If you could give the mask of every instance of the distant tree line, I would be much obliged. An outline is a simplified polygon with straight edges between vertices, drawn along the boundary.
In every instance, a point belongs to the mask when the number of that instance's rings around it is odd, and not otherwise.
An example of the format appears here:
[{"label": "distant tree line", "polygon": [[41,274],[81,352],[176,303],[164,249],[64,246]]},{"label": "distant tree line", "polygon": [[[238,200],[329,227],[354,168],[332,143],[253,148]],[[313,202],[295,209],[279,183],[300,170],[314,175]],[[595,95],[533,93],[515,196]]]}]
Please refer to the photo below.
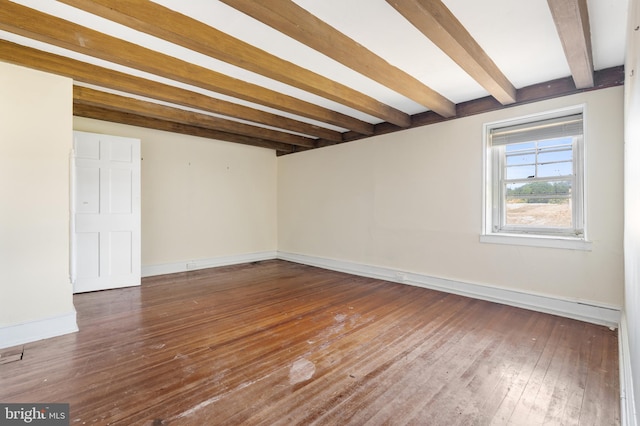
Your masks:
[{"label": "distant tree line", "polygon": [[567,197],[571,191],[571,185],[567,182],[549,182],[538,181],[526,184],[519,187],[507,190],[507,195],[511,202],[532,203],[548,203],[559,204],[567,202]]}]

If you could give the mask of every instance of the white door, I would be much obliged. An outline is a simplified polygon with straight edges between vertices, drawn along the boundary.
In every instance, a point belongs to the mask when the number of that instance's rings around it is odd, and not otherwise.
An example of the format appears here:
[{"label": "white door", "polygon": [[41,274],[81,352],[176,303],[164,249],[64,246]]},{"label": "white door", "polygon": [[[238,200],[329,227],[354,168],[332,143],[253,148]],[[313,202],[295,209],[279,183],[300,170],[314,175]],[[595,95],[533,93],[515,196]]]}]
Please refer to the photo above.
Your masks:
[{"label": "white door", "polygon": [[73,196],[72,201],[72,278],[75,293],[139,285],[141,281],[140,167],[140,140],[82,132],[74,132]]}]

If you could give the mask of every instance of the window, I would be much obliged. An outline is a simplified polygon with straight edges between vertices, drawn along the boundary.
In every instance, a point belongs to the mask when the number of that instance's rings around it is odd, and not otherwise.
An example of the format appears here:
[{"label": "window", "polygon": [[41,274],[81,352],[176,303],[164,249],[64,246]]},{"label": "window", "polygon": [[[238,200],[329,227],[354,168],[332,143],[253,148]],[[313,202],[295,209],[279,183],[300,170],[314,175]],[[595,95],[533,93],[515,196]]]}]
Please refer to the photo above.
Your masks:
[{"label": "window", "polygon": [[[482,241],[521,244],[564,246],[571,248],[586,248],[566,241],[574,240],[583,243],[585,239],[583,197],[583,148],[584,144],[583,108],[579,107],[526,118],[485,125],[486,160],[485,169],[485,212],[484,229]],[[565,241],[558,245],[552,239]],[[522,237],[518,239],[505,237]]]}]

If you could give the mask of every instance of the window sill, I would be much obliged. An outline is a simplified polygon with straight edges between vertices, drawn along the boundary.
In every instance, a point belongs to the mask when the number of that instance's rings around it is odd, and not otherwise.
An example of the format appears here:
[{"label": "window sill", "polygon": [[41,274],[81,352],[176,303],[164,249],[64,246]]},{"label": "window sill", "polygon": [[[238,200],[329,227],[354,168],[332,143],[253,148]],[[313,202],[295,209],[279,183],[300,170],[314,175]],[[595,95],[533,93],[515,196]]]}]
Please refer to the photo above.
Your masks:
[{"label": "window sill", "polygon": [[592,242],[580,239],[565,237],[558,237],[534,235],[490,234],[480,235],[480,242],[485,243],[526,246],[552,248],[575,250],[588,251],[592,251]]}]

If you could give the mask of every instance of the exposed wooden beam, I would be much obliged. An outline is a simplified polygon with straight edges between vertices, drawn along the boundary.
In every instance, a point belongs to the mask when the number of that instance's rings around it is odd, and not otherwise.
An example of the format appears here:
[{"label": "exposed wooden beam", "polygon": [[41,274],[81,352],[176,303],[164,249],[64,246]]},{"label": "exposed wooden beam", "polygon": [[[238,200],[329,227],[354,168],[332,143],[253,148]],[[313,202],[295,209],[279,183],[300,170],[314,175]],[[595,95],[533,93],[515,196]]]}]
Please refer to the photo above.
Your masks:
[{"label": "exposed wooden beam", "polygon": [[516,102],[516,89],[502,72],[453,14],[440,0],[385,0],[454,61],[502,104],[509,104]]},{"label": "exposed wooden beam", "polygon": [[[494,98],[490,96],[456,104],[457,112],[456,117],[447,119],[431,111],[412,115],[412,128],[425,126],[442,122],[517,106],[584,92],[609,88],[624,85],[625,79],[624,66],[618,66],[594,72],[594,79],[595,83],[592,87],[577,89],[571,77],[562,78],[532,85],[517,90],[516,96],[517,100],[515,104],[503,105]],[[375,136],[403,130],[389,123],[380,123],[375,126]],[[349,142],[366,138],[361,135],[353,132],[348,132],[343,135],[344,142]],[[319,139],[317,146],[321,147],[334,144]]]},{"label": "exposed wooden beam", "polygon": [[455,116],[455,105],[449,100],[410,75],[389,63],[366,48],[316,17],[290,0],[221,0],[221,1],[312,48],[356,71],[413,100],[445,117]]},{"label": "exposed wooden beam", "polygon": [[183,134],[218,140],[266,148],[273,149],[281,153],[292,153],[297,150],[294,146],[231,133],[173,122],[133,114],[74,102],[73,109],[73,114],[79,117],[83,117],[147,128],[165,131],[174,133]]},{"label": "exposed wooden beam", "polygon": [[372,134],[373,125],[335,111],[222,74],[137,45],[90,29],[6,0],[0,0],[0,29],[108,61],[141,70],[153,74],[277,109],[366,134]]},{"label": "exposed wooden beam", "polygon": [[587,0],[548,0],[549,7],[561,40],[562,44],[575,84],[577,88],[588,88],[594,85],[592,48],[591,43],[591,36]]},{"label": "exposed wooden beam", "polygon": [[309,138],[284,132],[254,126],[200,113],[167,106],[134,98],[122,96],[84,87],[74,86],[73,97],[75,103],[96,106],[158,119],[206,128],[268,140],[312,148],[315,147],[315,141]]},{"label": "exposed wooden beam", "polygon": [[343,136],[340,132],[226,101],[213,98],[202,94],[105,68],[9,42],[0,39],[0,60],[35,69],[68,77],[77,81],[150,98],[166,102],[241,119],[333,141],[341,141]]},{"label": "exposed wooden beam", "polygon": [[59,0],[62,2],[94,14],[212,57],[332,100],[402,127],[407,127],[411,124],[409,115],[358,91],[290,62],[279,58],[203,23],[155,3],[144,0],[129,0],[125,2],[118,0]]}]

